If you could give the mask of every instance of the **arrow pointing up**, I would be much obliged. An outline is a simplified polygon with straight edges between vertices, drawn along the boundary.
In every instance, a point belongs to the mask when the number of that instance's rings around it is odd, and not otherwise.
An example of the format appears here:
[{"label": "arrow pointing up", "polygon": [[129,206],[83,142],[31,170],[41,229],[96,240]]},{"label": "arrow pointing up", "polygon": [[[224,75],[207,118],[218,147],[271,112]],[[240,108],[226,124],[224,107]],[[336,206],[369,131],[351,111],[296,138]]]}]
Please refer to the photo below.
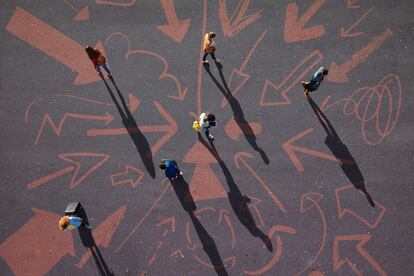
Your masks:
[{"label": "arrow pointing up", "polygon": [[[101,79],[96,72],[92,63],[89,59],[85,51],[83,46],[47,24],[23,9],[19,7],[17,7],[6,28],[11,33],[41,51],[60,62],[74,71],[79,73],[74,82],[74,84],[79,85],[94,82]],[[97,48],[103,49],[102,44],[98,41]]]},{"label": "arrow pointing up", "polygon": [[178,43],[181,43],[187,32],[189,28],[190,24],[190,18],[182,21],[179,20],[175,9],[173,0],[161,0],[161,4],[167,19],[168,24],[166,25],[156,27],[166,35]]},{"label": "arrow pointing up", "polygon": [[182,162],[191,163],[195,163],[195,169],[191,181],[190,188],[190,192],[196,202],[198,200],[203,200],[217,198],[227,197],[227,193],[223,187],[220,181],[210,167],[210,164],[214,164],[218,162],[213,155],[198,141],[197,141],[184,157]]}]

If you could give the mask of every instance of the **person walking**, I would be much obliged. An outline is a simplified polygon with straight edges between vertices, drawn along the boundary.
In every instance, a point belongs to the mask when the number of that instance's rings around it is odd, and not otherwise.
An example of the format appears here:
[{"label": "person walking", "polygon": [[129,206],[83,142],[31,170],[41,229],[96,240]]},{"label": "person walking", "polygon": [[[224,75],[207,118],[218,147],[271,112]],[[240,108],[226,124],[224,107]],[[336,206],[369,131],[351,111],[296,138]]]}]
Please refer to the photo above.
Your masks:
[{"label": "person walking", "polygon": [[214,141],[214,136],[210,134],[209,130],[210,128],[211,127],[216,126],[216,119],[214,114],[210,114],[206,115],[206,113],[202,113],[199,118],[199,125],[203,130],[206,136],[210,141]]},{"label": "person walking", "polygon": [[216,36],[217,35],[213,32],[209,32],[204,35],[204,55],[202,61],[205,65],[206,64],[209,62],[206,60],[208,53],[216,63],[220,63],[220,59],[216,59],[215,54],[216,49],[215,45],[215,41],[213,40]]},{"label": "person walking", "polygon": [[60,219],[58,224],[60,229],[66,231],[75,229],[81,226],[87,229],[91,229],[91,226],[83,221],[82,218],[75,216],[69,216],[65,215]]},{"label": "person walking", "polygon": [[302,81],[302,85],[304,88],[304,93],[305,97],[309,97],[309,93],[315,91],[316,91],[326,75],[328,74],[328,70],[323,67],[320,67],[314,74],[311,80],[309,81]]},{"label": "person walking", "polygon": [[112,77],[111,74],[111,72],[106,63],[106,58],[99,50],[95,48],[95,49],[89,46],[86,46],[85,49],[86,53],[87,51],[88,56],[94,65],[96,70],[99,74],[101,77],[102,75],[102,73],[100,67],[102,66],[107,73],[108,75],[108,77]]},{"label": "person walking", "polygon": [[179,175],[182,175],[182,173],[178,167],[177,162],[173,159],[162,159],[161,162],[160,166],[159,164],[160,169],[165,170],[165,176],[171,181],[177,178],[178,178]]}]

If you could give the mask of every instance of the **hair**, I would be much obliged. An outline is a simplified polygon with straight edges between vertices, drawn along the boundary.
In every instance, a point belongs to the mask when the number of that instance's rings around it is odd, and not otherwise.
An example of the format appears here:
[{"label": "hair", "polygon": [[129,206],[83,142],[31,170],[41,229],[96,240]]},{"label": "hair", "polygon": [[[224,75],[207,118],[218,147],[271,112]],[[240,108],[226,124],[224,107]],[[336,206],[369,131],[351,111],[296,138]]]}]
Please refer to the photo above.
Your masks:
[{"label": "hair", "polygon": [[66,228],[69,224],[69,218],[68,216],[64,216],[59,220],[59,224],[58,222],[60,230],[62,230],[66,229]]},{"label": "hair", "polygon": [[215,119],[216,119],[214,114],[208,114],[207,117],[207,121],[215,121]]},{"label": "hair", "polygon": [[166,168],[166,164],[162,163],[159,165],[159,167],[160,169],[165,170]]},{"label": "hair", "polygon": [[323,69],[322,72],[325,76],[326,75],[328,74],[328,70],[327,69]]},{"label": "hair", "polygon": [[92,48],[93,47],[87,46],[85,48],[86,53],[87,53],[89,58],[92,59],[97,59],[99,55],[99,53]]},{"label": "hair", "polygon": [[210,38],[212,38],[216,37],[216,34],[214,32],[210,32],[208,33]]}]

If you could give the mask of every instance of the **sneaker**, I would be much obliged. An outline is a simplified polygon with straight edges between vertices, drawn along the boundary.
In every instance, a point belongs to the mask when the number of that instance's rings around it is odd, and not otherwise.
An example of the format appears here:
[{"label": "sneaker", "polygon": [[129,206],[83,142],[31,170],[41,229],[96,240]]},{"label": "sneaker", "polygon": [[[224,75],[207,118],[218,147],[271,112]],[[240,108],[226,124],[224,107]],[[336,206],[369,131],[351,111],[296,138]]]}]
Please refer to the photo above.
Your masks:
[{"label": "sneaker", "polygon": [[309,92],[307,89],[304,93],[305,97],[308,98],[309,98]]},{"label": "sneaker", "polygon": [[220,59],[216,59],[215,62],[217,63],[221,63],[221,60]]},{"label": "sneaker", "polygon": [[202,63],[204,64],[208,64],[209,63],[208,60],[203,60]]},{"label": "sneaker", "polygon": [[182,171],[180,171],[179,175],[183,175]]},{"label": "sneaker", "polygon": [[214,141],[214,136],[213,135],[209,135],[209,139],[212,141]]}]

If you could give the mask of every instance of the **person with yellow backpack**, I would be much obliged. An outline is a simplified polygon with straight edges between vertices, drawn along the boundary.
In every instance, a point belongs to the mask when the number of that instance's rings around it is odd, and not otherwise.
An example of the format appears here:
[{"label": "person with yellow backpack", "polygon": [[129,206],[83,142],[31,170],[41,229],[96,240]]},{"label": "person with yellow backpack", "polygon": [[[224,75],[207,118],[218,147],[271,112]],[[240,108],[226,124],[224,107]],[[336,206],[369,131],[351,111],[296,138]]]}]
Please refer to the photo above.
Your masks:
[{"label": "person with yellow backpack", "polygon": [[208,140],[213,141],[214,141],[214,139],[213,135],[210,134],[209,129],[210,127],[215,126],[216,126],[216,119],[214,114],[210,114],[206,115],[206,113],[202,113],[199,117],[199,120],[193,122],[193,128],[194,128],[196,132],[200,133],[202,128]]}]

